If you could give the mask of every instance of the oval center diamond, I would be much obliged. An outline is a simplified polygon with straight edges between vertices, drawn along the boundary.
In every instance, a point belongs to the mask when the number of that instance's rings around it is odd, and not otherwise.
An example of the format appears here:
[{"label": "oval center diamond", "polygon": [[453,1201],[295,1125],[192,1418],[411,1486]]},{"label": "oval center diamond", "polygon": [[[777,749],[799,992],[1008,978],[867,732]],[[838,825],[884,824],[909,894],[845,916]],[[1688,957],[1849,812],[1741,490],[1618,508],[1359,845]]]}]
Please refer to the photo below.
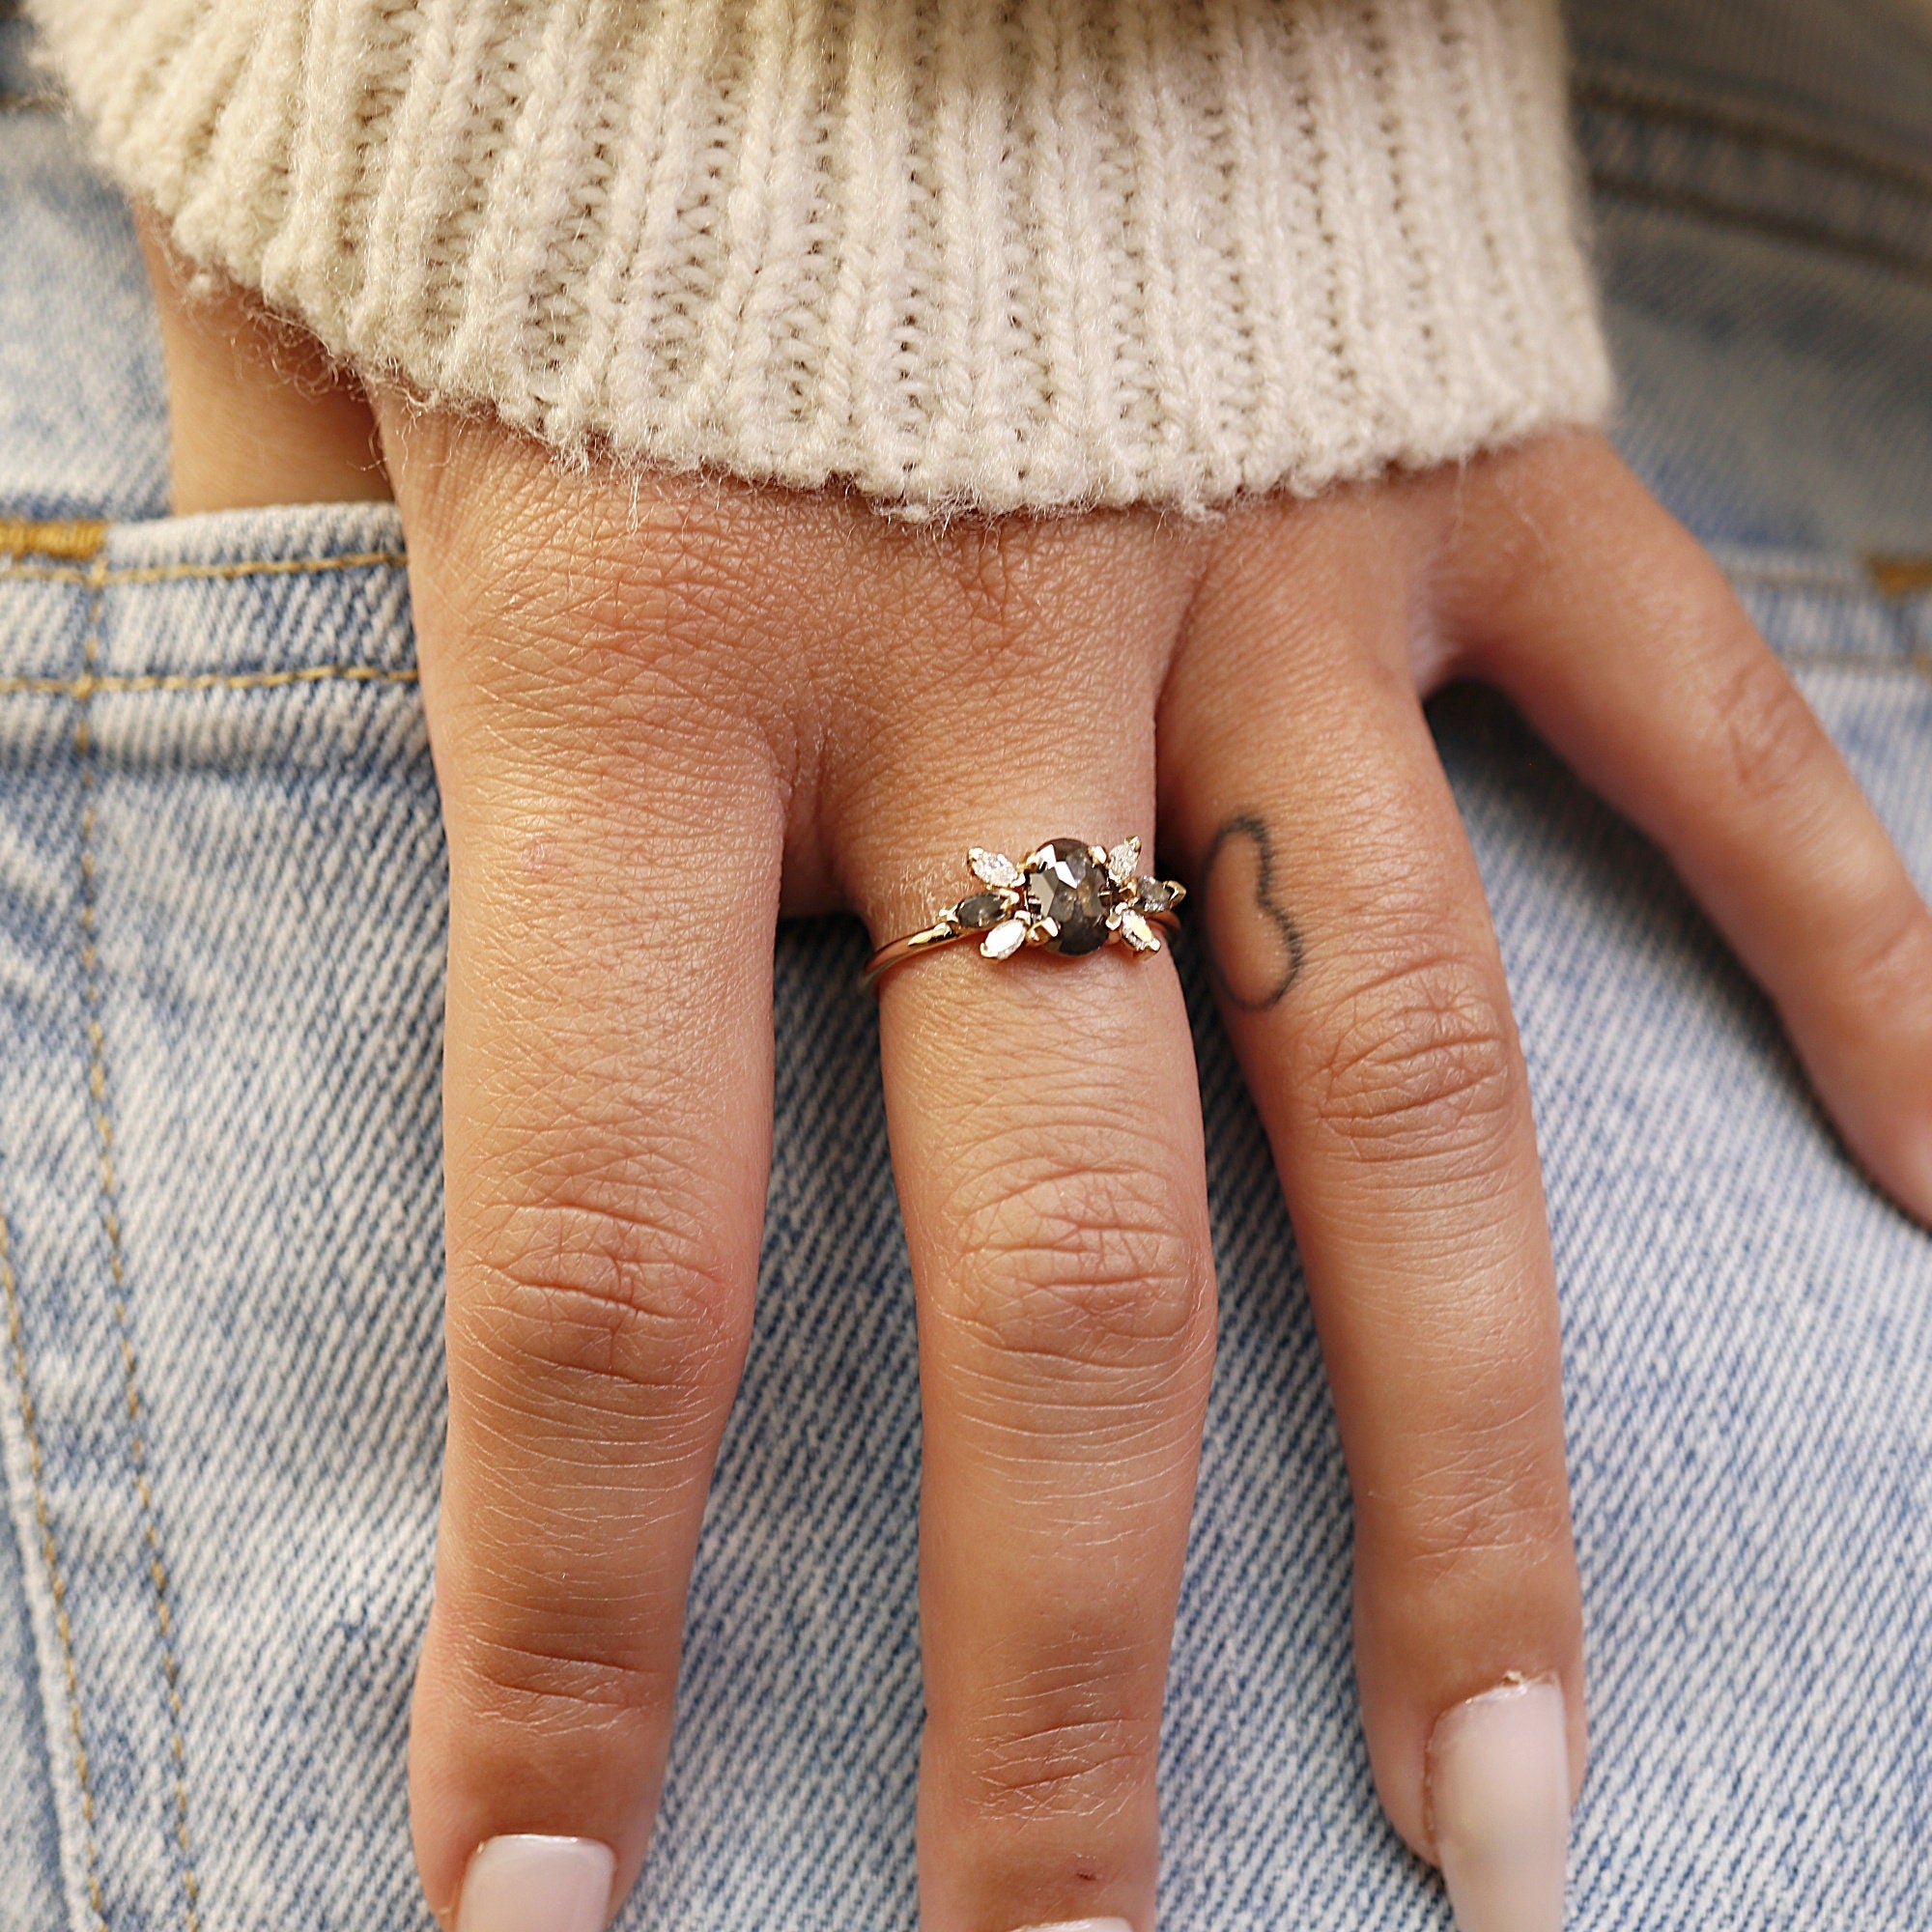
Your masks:
[{"label": "oval center diamond", "polygon": [[1068,956],[1092,952],[1107,941],[1106,877],[1084,844],[1071,838],[1057,838],[1041,848],[1024,874],[1023,889],[1036,916],[1054,920],[1059,935],[1047,943],[1050,950]]}]

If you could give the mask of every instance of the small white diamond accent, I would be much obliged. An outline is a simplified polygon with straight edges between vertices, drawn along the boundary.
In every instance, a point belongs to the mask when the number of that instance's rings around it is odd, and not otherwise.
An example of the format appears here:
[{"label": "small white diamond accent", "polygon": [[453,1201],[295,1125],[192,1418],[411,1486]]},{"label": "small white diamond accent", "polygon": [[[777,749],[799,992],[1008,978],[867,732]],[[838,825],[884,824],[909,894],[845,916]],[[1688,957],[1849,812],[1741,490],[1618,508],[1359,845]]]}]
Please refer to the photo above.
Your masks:
[{"label": "small white diamond accent", "polygon": [[969,865],[972,871],[982,883],[995,888],[1017,888],[1022,882],[1021,870],[1006,856],[976,847],[969,851]]},{"label": "small white diamond accent", "polygon": [[1162,942],[1148,921],[1138,912],[1129,909],[1122,911],[1120,929],[1131,948],[1140,952],[1157,952],[1161,948]]},{"label": "small white diamond accent", "polygon": [[1115,885],[1123,887],[1130,883],[1136,874],[1141,845],[1140,838],[1134,837],[1113,848],[1107,858],[1108,874]]},{"label": "small white diamond accent", "polygon": [[1019,919],[1009,919],[994,926],[981,941],[980,950],[983,955],[994,960],[1007,958],[1019,950],[1027,939],[1027,923]]}]

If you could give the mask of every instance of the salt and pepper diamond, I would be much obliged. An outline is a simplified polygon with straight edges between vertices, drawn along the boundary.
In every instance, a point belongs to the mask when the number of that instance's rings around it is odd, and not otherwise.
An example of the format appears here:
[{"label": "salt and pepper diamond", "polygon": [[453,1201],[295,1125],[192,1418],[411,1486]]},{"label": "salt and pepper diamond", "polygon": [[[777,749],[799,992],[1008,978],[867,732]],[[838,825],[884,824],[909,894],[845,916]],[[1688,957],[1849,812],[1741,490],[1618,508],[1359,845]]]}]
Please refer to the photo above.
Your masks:
[{"label": "salt and pepper diamond", "polygon": [[1007,915],[1009,895],[989,892],[973,895],[961,901],[954,912],[954,918],[961,928],[968,931],[985,930],[999,923]]},{"label": "salt and pepper diamond", "polygon": [[1041,942],[1062,955],[1077,956],[1096,950],[1108,941],[1109,876],[1085,844],[1066,838],[1051,840],[1030,857],[1023,867],[1024,891],[1035,929],[1046,935]]},{"label": "salt and pepper diamond", "polygon": [[962,900],[941,922],[958,935],[980,933],[980,952],[989,958],[1005,959],[1030,944],[1067,956],[1084,955],[1115,940],[1139,952],[1157,952],[1163,944],[1151,921],[1178,908],[1186,892],[1179,883],[1138,876],[1141,840],[1134,837],[1108,850],[1063,837],[1040,845],[1017,865],[1004,855],[975,846],[968,855],[969,869],[985,889]]}]

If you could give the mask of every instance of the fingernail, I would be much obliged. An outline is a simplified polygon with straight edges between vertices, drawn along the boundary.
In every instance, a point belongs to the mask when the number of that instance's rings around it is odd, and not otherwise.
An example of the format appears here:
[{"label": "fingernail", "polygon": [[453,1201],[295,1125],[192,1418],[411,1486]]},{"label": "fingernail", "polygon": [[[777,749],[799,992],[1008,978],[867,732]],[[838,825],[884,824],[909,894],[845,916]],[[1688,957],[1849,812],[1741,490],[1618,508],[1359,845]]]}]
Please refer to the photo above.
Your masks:
[{"label": "fingernail", "polygon": [[577,1837],[515,1834],[487,1839],[473,1854],[464,1878],[454,1932],[604,1932],[615,1858],[610,1848],[595,1841]]},{"label": "fingernail", "polygon": [[1068,1921],[1055,1921],[1051,1923],[1019,1928],[1017,1932],[1134,1932],[1127,1919],[1114,1917]]},{"label": "fingernail", "polygon": [[1561,1932],[1570,1814],[1570,1786],[1565,1704],[1560,1686],[1552,1679],[1506,1684],[1455,1706],[1437,1721],[1428,1750],[1428,1789],[1435,1846],[1459,1932]]}]

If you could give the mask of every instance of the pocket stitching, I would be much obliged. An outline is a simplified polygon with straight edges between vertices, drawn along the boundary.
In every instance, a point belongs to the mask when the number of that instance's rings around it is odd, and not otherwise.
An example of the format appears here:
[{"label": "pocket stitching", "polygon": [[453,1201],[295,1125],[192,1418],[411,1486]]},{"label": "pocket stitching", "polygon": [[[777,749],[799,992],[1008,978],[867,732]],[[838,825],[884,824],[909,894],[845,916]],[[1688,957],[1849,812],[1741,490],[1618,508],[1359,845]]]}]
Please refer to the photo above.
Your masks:
[{"label": "pocket stitching", "polygon": [[96,586],[195,581],[230,581],[258,576],[298,575],[379,567],[404,568],[408,560],[406,552],[373,551],[336,555],[259,560],[222,564],[187,564],[107,567],[16,562],[0,566],[0,582],[55,582]]},{"label": "pocket stitching", "polygon": [[99,1875],[99,1850],[95,1825],[95,1804],[86,1747],[71,1627],[66,1605],[67,1592],[43,1480],[43,1458],[27,1360],[16,1276],[12,1257],[10,1229],[4,1206],[0,1204],[0,1296],[5,1300],[8,1344],[29,1464],[33,1513],[41,1543],[40,1552],[51,1600],[64,1677],[71,1756],[83,1822],[84,1880],[97,1932],[106,1932],[106,1920]]},{"label": "pocket stitching", "polygon": [[82,704],[96,695],[270,690],[327,681],[403,685],[418,683],[420,674],[414,669],[353,664],[335,664],[270,671],[229,673],[152,673],[97,675],[85,672],[77,678],[20,676],[0,677],[0,696],[29,695],[69,697]]},{"label": "pocket stitching", "polygon": [[100,651],[100,622],[108,571],[99,560],[89,575],[91,594],[74,738],[82,795],[79,907],[81,984],[90,1054],[88,1084],[91,1117],[97,1134],[101,1220],[107,1242],[112,1291],[110,1301],[123,1364],[128,1456],[140,1508],[170,1721],[176,1838],[180,1852],[186,1932],[199,1932],[199,1886],[189,1831],[183,1712],[168,1570],[160,1538],[142,1426],[142,1404],[128,1296],[112,1120],[108,1104],[98,942],[98,898],[96,847],[98,773],[88,702]]}]

